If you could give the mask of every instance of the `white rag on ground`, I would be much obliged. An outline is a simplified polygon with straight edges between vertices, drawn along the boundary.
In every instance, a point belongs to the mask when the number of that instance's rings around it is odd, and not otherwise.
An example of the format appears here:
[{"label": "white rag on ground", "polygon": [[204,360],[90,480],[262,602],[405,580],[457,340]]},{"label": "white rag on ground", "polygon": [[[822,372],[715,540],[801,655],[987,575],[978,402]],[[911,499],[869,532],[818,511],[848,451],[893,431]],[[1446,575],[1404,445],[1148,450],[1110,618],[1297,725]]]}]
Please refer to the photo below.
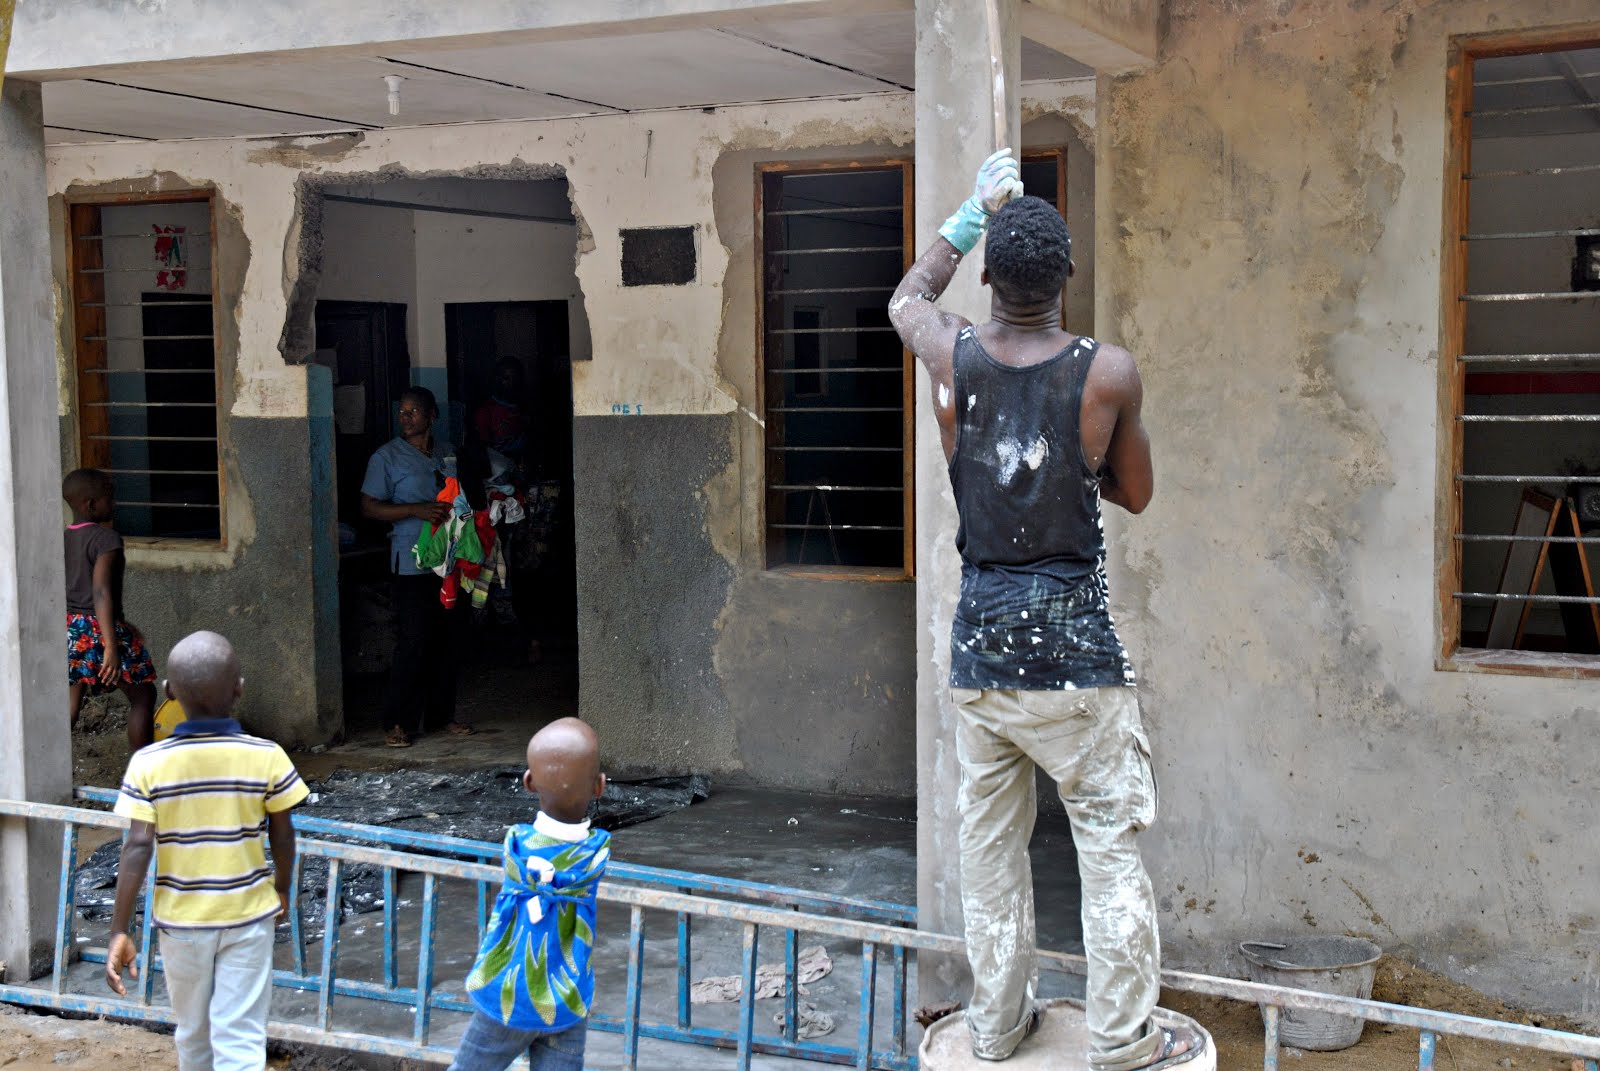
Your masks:
[{"label": "white rag on ground", "polygon": [[[737,1002],[742,996],[742,978],[737,975],[704,978],[694,983],[690,991],[691,1002],[696,1004],[727,1003]],[[799,950],[796,971],[799,995],[810,995],[805,985],[827,976],[832,971],[833,963],[824,946],[816,945]],[[757,967],[754,998],[758,1000],[785,996],[785,964],[762,964]],[[801,1029],[805,1029],[805,1015],[801,1014]]]},{"label": "white rag on ground", "polygon": [[[798,1026],[797,1031],[797,1038],[803,1040],[822,1036],[832,1033],[835,1028],[834,1018],[829,1014],[818,1010],[813,1003],[806,1001],[798,1004],[797,1009]],[[785,1016],[783,1012],[777,1012],[772,1019],[782,1029],[785,1023]]]}]

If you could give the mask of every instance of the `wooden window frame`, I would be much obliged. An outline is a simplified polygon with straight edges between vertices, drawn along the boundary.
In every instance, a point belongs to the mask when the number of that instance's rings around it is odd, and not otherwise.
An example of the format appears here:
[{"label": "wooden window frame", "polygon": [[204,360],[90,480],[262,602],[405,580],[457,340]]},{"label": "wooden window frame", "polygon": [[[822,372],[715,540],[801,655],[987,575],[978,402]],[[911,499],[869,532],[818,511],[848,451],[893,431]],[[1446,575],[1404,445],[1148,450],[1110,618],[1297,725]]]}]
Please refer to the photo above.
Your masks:
[{"label": "wooden window frame", "polygon": [[[871,566],[813,566],[770,563],[767,551],[769,492],[767,451],[763,449],[759,522],[763,571],[774,575],[809,579],[879,582],[902,582],[915,580],[915,377],[914,354],[902,346],[902,568]],[[902,174],[903,272],[909,269],[915,258],[913,160],[899,156],[880,159],[855,159],[817,162],[773,161],[755,165],[755,243],[755,340],[758,369],[756,408],[767,419],[766,244],[765,176],[778,172],[799,175],[855,170],[886,170],[899,167]],[[775,431],[770,420],[764,431],[764,444],[769,446]]]},{"label": "wooden window frame", "polygon": [[79,467],[109,468],[109,444],[93,437],[109,433],[109,412],[105,406],[92,403],[109,401],[108,376],[92,371],[105,368],[108,354],[104,274],[89,273],[104,266],[104,242],[81,237],[101,233],[101,211],[106,208],[170,204],[203,204],[207,205],[214,392],[217,436],[218,535],[215,539],[172,536],[143,536],[123,534],[126,545],[142,549],[227,549],[228,543],[226,467],[222,463],[225,420],[220,335],[218,328],[219,279],[217,249],[215,192],[207,187],[153,193],[123,193],[96,195],[70,195],[65,198],[65,264],[69,286],[73,331],[74,409]]},{"label": "wooden window frame", "polygon": [[1476,60],[1577,48],[1600,47],[1600,23],[1546,30],[1454,36],[1449,43],[1446,74],[1447,113],[1450,124],[1446,141],[1441,244],[1439,380],[1437,418],[1440,429],[1436,468],[1435,554],[1436,564],[1436,669],[1575,679],[1600,679],[1600,655],[1461,647],[1461,614],[1462,542],[1456,538],[1463,525],[1462,483],[1456,478],[1464,466],[1464,423],[1460,420],[1467,391],[1467,366],[1464,361],[1467,303],[1458,296],[1467,292],[1467,259],[1464,235],[1468,234],[1471,160],[1471,112],[1473,100],[1473,68]]}]

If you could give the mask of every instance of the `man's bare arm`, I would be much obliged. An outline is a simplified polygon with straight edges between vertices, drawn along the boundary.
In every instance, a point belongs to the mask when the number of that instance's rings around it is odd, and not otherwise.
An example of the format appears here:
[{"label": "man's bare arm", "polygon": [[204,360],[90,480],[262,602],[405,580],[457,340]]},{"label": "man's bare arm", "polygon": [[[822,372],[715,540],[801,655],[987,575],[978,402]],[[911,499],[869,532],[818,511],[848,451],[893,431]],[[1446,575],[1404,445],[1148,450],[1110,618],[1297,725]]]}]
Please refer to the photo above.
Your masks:
[{"label": "man's bare arm", "polygon": [[1153,466],[1149,436],[1142,422],[1142,381],[1133,357],[1120,350],[1112,372],[1115,378],[1114,390],[1120,401],[1116,422],[1106,454],[1101,485],[1101,497],[1135,514],[1144,511],[1153,494]]},{"label": "man's bare arm", "polygon": [[970,323],[965,318],[939,309],[936,304],[953,279],[963,256],[946,238],[939,237],[914,263],[897,288],[889,305],[890,319],[904,345],[921,359],[937,382],[947,381],[956,337]]},{"label": "man's bare arm", "polygon": [[954,406],[949,390],[956,337],[971,324],[965,318],[939,310],[935,304],[948,287],[962,261],[982,237],[990,218],[1008,201],[1022,193],[1019,164],[1008,149],[1000,149],[985,160],[978,171],[973,195],[940,227],[940,235],[912,266],[892,297],[889,307],[891,322],[905,345],[923,361],[933,379],[936,403],[947,438],[954,432],[947,425]]}]

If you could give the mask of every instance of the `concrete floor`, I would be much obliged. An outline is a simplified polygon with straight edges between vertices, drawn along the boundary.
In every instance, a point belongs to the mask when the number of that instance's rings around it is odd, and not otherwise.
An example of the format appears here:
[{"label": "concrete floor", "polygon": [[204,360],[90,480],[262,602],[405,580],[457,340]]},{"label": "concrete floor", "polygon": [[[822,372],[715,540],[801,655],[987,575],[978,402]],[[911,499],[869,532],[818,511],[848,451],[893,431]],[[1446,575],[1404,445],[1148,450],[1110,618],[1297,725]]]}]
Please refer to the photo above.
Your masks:
[{"label": "concrete floor", "polygon": [[[751,789],[714,790],[711,798],[668,816],[617,833],[614,858],[628,862],[752,880],[851,897],[912,903],[916,885],[914,801],[832,797]],[[1078,886],[1069,833],[1063,817],[1043,815],[1032,845],[1041,945],[1079,951]],[[476,896],[465,883],[444,883],[436,946],[436,982],[442,991],[459,995],[476,950]],[[860,985],[859,950],[845,942],[801,935],[801,946],[823,942],[834,962],[832,974],[810,985],[808,1000],[835,1019],[836,1030],[821,1041],[849,1047],[856,1044]],[[643,1012],[646,1021],[675,1021],[675,924],[671,915],[647,912]],[[627,910],[603,905],[598,924],[596,1011],[620,1015],[626,987]],[[346,916],[340,943],[339,977],[377,982],[382,980],[381,913]],[[342,997],[334,1002],[335,1028],[409,1038],[413,1019],[406,1007]],[[707,922],[694,930],[692,978],[739,973],[739,931],[735,925]],[[641,1043],[640,1067],[652,1069],[732,1067],[731,1053],[647,1039]],[[399,973],[403,984],[416,976],[421,880],[411,876],[401,884]],[[594,1071],[621,1067],[621,1036],[591,1030],[586,1066]],[[880,956],[875,1044],[889,1047],[892,972]],[[280,989],[274,998],[273,1017],[310,1023],[316,1013],[313,997]],[[737,1004],[694,1006],[694,1024],[735,1030]],[[432,1042],[449,1046],[458,1038],[466,1017],[435,1012]],[[73,969],[72,988],[97,995],[102,991],[98,965],[80,964]],[[756,1003],[757,1033],[778,1033],[772,1018],[784,1002],[776,998]],[[1041,980],[1042,996],[1079,995],[1073,979],[1046,973]],[[760,962],[782,962],[782,936],[773,932],[763,937]],[[103,945],[104,924],[82,924],[80,943]],[[320,942],[307,947],[308,967],[320,965]],[[908,1009],[917,1007],[913,968],[907,998]],[[291,965],[288,945],[279,945],[279,967]],[[795,1066],[794,1061],[762,1058],[761,1066]],[[913,1024],[908,1027],[909,1044],[915,1046],[921,1031]]]}]

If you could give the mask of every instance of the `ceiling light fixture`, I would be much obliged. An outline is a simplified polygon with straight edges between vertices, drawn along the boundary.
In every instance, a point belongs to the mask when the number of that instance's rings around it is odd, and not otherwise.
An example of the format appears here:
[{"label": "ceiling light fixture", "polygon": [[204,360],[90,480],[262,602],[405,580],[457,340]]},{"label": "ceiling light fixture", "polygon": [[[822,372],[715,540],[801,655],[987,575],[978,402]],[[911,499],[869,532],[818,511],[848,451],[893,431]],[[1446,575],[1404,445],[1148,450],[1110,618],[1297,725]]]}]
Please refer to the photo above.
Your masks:
[{"label": "ceiling light fixture", "polygon": [[387,96],[389,115],[394,116],[400,115],[400,85],[405,80],[402,76],[394,75],[382,76],[387,86]]}]

